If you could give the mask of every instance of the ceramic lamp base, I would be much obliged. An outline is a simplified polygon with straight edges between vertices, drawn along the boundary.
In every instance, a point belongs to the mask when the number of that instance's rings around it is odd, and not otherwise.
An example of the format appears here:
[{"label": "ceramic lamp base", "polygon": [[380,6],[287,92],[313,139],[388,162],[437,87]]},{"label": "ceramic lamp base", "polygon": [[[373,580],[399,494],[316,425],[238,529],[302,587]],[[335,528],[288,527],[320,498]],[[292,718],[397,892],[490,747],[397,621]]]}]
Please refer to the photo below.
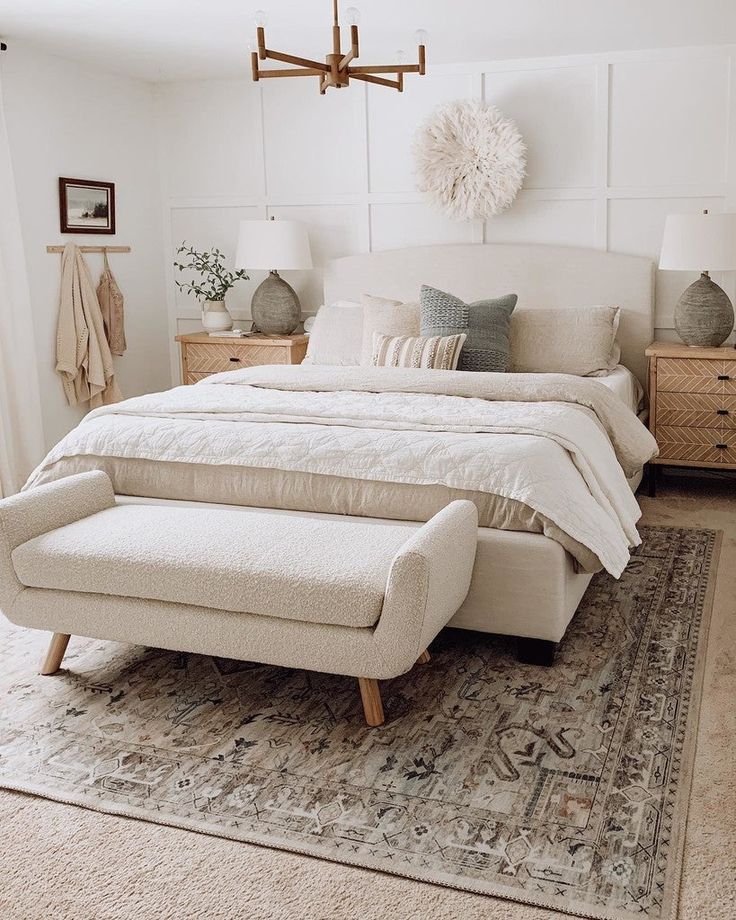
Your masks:
[{"label": "ceramic lamp base", "polygon": [[685,344],[696,346],[719,346],[727,339],[734,327],[734,311],[730,300],[725,291],[711,279],[707,273],[703,273],[700,278],[684,291],[675,308],[675,327],[679,336]]},{"label": "ceramic lamp base", "polygon": [[253,321],[258,331],[268,334],[285,335],[292,333],[300,323],[301,313],[299,298],[293,288],[273,270],[256,290],[252,298],[251,313]]}]

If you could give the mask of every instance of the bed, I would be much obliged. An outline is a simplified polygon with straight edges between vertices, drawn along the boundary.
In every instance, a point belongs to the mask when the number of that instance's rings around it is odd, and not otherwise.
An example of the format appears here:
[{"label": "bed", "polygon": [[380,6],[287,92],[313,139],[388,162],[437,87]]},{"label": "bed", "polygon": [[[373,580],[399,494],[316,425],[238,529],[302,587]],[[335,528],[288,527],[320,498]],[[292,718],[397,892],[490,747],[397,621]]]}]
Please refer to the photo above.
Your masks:
[{"label": "bed", "polygon": [[[596,567],[619,575],[636,540],[638,509],[633,494],[653,447],[635,413],[646,377],[644,349],[652,338],[653,264],[645,259],[578,248],[481,244],[422,247],[349,257],[328,263],[325,273],[325,302],[356,299],[366,290],[399,300],[412,300],[423,282],[450,291],[467,301],[517,291],[520,308],[620,304],[621,367],[606,378],[574,380],[547,374],[543,390],[533,374],[486,375],[447,371],[414,372],[395,369],[254,368],[96,411],[54,449],[31,478],[29,486],[92,468],[102,468],[112,477],[120,501],[219,504],[265,507],[275,514],[339,515],[362,520],[400,520],[410,529],[458,495],[475,498],[484,525],[479,528],[478,550],[470,593],[451,625],[553,644],[560,642]],[[550,469],[559,475],[569,508],[547,510],[559,483],[544,483]],[[533,516],[516,523],[519,505]]]}]

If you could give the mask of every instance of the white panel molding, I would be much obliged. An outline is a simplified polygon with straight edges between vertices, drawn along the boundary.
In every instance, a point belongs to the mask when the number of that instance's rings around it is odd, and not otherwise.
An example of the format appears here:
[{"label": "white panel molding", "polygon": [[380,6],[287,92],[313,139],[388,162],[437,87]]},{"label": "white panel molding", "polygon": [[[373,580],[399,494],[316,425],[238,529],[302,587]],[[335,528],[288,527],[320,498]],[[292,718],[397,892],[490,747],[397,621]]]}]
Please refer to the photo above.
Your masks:
[{"label": "white panel molding", "polygon": [[[431,66],[427,72],[435,78],[453,78],[445,87],[467,77],[467,96],[491,99],[494,74],[505,74],[504,86],[513,86],[513,74],[524,75],[521,88],[538,79],[556,87],[574,87],[577,78],[555,78],[555,71],[589,68],[593,74],[593,147],[587,139],[584,159],[574,146],[582,136],[590,139],[590,124],[580,123],[581,133],[569,132],[552,137],[544,126],[534,149],[537,166],[544,155],[544,143],[559,145],[577,155],[577,168],[566,176],[574,181],[592,179],[592,185],[524,188],[519,194],[520,213],[494,223],[492,238],[486,221],[475,221],[458,228],[448,224],[445,232],[440,216],[432,227],[445,234],[448,241],[462,237],[477,242],[502,239],[506,230],[515,240],[528,233],[528,242],[536,242],[535,234],[550,235],[559,209],[567,224],[560,231],[592,247],[607,250],[613,244],[632,252],[653,256],[653,240],[664,200],[683,201],[683,209],[692,208],[696,199],[710,199],[715,206],[736,211],[736,45],[661,49]],[[203,178],[199,189],[193,186],[186,196],[169,194],[166,166],[187,138],[163,137],[160,146],[166,252],[173,254],[172,224],[177,210],[223,209],[223,225],[231,221],[224,212],[234,208],[252,208],[264,217],[278,209],[300,208],[325,209],[352,207],[354,232],[349,244],[364,252],[381,246],[381,233],[385,242],[398,238],[405,227],[405,245],[412,245],[412,229],[424,230],[421,207],[424,198],[414,190],[392,191],[373,190],[372,151],[376,151],[376,137],[371,138],[371,106],[384,104],[365,84],[349,90],[345,140],[332,193],[326,187],[324,170],[318,187],[269,188],[267,155],[275,140],[266,133],[276,114],[267,107],[279,100],[279,117],[288,121],[292,114],[288,106],[289,94],[268,97],[261,82],[257,87],[243,80],[243,92],[259,93],[248,132],[254,143],[256,167],[249,194],[215,195],[198,193],[213,186],[206,181],[207,162],[201,164]],[[688,184],[624,186],[611,183],[613,105],[613,76],[615,65],[677,63],[686,69],[694,61],[693,72],[698,74],[706,61],[723,61],[726,67],[704,67],[711,74],[724,70],[727,86],[718,85],[718,93],[728,100],[723,114],[723,149],[716,152],[723,166],[721,183],[705,161],[687,178],[702,176],[702,181]],[[611,236],[611,209],[625,201],[637,201],[637,208],[644,208],[650,227],[646,253],[634,226],[629,233],[618,212],[615,233]],[[176,301],[170,257],[166,268],[169,327],[171,335],[199,319],[198,307]],[[293,150],[279,150],[280,176],[292,161],[304,170],[304,159],[316,155],[303,131],[301,137],[295,132]],[[659,330],[672,329],[672,291],[676,278],[661,278],[656,324]],[[675,125],[678,99],[674,98],[663,98],[652,119]],[[386,149],[394,141],[383,114],[381,172],[388,181]],[[300,95],[298,105],[314,105],[315,119],[326,117],[320,106],[329,106],[331,101],[315,94],[313,102]],[[386,205],[396,209],[398,223],[388,235]],[[172,345],[171,358],[173,380],[179,380],[178,350]],[[402,99],[407,118],[415,117],[410,90]],[[731,273],[724,283],[730,295],[736,295],[736,278]],[[327,222],[326,231],[336,243],[342,229]],[[582,119],[587,108],[572,104],[573,119]],[[617,137],[617,144],[636,145],[637,136]],[[406,179],[406,151],[402,148],[401,181]],[[554,202],[591,202],[590,207],[575,207]],[[159,106],[166,106],[171,87],[159,98]],[[318,304],[304,302],[304,313],[312,313]],[[380,222],[372,211],[384,207]],[[235,308],[234,314],[242,319],[244,310]],[[513,106],[507,113],[514,117]]]}]

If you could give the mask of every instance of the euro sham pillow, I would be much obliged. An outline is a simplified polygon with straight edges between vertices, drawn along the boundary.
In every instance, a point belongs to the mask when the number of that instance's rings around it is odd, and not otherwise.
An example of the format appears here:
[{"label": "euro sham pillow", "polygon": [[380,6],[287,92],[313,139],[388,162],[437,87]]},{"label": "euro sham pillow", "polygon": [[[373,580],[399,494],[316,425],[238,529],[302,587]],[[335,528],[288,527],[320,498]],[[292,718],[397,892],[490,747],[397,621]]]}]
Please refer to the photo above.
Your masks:
[{"label": "euro sham pillow", "polygon": [[361,355],[364,309],[361,304],[349,301],[339,301],[332,304],[326,304],[320,307],[317,313],[310,333],[307,354],[303,363],[321,365],[332,365],[347,366],[359,364]]},{"label": "euro sham pillow", "polygon": [[390,336],[375,332],[373,336],[372,366],[450,370],[455,370],[466,338],[465,334],[446,336],[421,337],[399,336]]},{"label": "euro sham pillow", "polygon": [[373,334],[378,333],[391,336],[418,336],[420,331],[418,302],[403,303],[399,301],[363,294],[360,299],[364,309],[363,318],[362,343],[360,365],[371,366],[373,351]]},{"label": "euro sham pillow", "polygon": [[506,372],[509,358],[509,329],[511,316],[518,300],[516,293],[497,298],[480,300],[469,304],[450,294],[423,284],[420,296],[420,328],[422,336],[444,336],[462,334],[467,335],[458,364],[458,370],[485,372]]},{"label": "euro sham pillow", "polygon": [[519,310],[512,317],[510,335],[510,370],[514,372],[543,373],[561,373],[579,376],[603,376],[611,372],[620,361],[620,349],[616,342],[620,313],[619,306],[591,306],[578,308],[540,309]]}]

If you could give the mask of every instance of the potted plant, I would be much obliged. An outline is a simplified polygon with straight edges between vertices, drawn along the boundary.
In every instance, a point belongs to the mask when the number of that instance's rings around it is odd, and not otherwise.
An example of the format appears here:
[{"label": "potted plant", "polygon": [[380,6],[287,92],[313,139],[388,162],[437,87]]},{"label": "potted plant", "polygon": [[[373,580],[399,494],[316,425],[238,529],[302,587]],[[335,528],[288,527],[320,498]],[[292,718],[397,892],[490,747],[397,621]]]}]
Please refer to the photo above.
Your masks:
[{"label": "potted plant", "polygon": [[207,332],[218,332],[230,330],[233,324],[232,318],[225,305],[225,295],[239,280],[250,280],[245,270],[231,271],[224,266],[224,254],[216,247],[201,253],[184,241],[176,250],[177,256],[182,257],[182,261],[174,260],[174,266],[179,272],[187,270],[201,275],[201,281],[191,280],[187,282],[176,281],[177,288],[187,293],[194,294],[202,305],[202,324]]}]

